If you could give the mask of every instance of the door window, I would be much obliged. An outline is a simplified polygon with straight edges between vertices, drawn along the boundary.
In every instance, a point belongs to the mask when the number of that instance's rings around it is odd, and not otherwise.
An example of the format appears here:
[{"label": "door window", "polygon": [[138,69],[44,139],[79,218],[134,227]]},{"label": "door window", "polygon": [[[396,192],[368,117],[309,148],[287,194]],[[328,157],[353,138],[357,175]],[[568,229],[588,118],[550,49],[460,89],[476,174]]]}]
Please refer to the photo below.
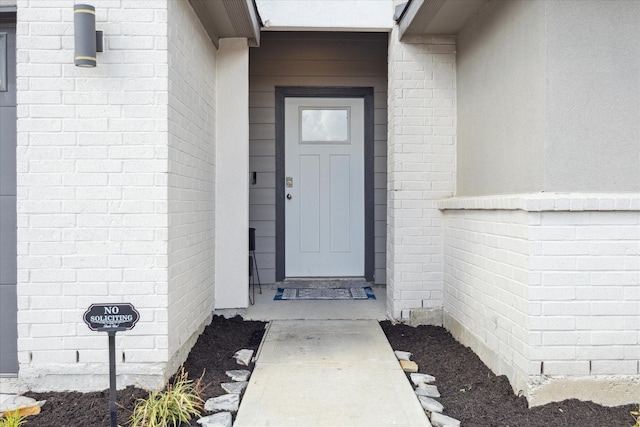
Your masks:
[{"label": "door window", "polygon": [[300,108],[300,139],[302,143],[327,142],[344,143],[348,143],[349,137],[349,109],[330,109],[308,108]]}]

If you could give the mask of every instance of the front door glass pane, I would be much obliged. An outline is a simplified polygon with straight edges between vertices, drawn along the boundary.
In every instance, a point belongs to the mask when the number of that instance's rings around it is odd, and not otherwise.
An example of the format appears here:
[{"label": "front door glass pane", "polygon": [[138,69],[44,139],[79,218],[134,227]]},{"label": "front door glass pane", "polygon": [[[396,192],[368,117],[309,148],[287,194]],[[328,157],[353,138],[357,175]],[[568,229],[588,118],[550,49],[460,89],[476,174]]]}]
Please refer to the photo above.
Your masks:
[{"label": "front door glass pane", "polygon": [[349,133],[349,113],[348,109],[319,109],[301,108],[300,112],[301,142],[347,142]]}]

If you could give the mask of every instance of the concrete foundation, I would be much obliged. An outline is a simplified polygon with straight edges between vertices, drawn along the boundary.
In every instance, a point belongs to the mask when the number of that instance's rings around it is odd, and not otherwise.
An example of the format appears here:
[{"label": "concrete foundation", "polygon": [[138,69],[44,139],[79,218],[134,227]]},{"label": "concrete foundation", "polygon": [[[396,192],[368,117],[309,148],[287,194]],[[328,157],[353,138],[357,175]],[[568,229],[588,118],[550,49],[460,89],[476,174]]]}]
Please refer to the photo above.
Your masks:
[{"label": "concrete foundation", "polygon": [[494,373],[507,376],[515,393],[526,396],[530,407],[538,406],[567,399],[569,395],[577,400],[590,401],[606,406],[614,406],[637,403],[640,395],[640,377],[636,375],[587,376],[579,377],[535,375],[526,375],[520,371],[516,371],[510,363],[491,350],[483,341],[471,333],[451,316],[444,313],[443,319],[444,326],[453,336],[460,343],[471,348]]},{"label": "concrete foundation", "polygon": [[410,315],[409,322],[408,322],[411,326],[428,325],[439,326],[443,326],[443,311],[442,307],[433,307],[431,308],[427,308],[415,309],[411,310]]},{"label": "concrete foundation", "polygon": [[573,378],[565,377],[550,377],[542,376],[530,377],[528,400],[530,407],[542,405],[552,402],[565,400],[567,395],[585,401],[591,401],[606,406],[617,406],[627,404],[637,404],[640,399],[640,376],[594,376]]}]

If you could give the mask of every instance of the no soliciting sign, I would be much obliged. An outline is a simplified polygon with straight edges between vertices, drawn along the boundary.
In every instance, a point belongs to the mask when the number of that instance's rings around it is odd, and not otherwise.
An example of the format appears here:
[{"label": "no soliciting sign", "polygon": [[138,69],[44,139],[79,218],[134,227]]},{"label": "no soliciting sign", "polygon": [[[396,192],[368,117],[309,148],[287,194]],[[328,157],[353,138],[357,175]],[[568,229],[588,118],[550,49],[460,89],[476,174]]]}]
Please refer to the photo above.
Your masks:
[{"label": "no soliciting sign", "polygon": [[85,322],[91,330],[105,332],[131,330],[135,325],[139,318],[139,312],[134,308],[132,304],[126,303],[121,304],[93,304],[88,308],[83,317]]}]

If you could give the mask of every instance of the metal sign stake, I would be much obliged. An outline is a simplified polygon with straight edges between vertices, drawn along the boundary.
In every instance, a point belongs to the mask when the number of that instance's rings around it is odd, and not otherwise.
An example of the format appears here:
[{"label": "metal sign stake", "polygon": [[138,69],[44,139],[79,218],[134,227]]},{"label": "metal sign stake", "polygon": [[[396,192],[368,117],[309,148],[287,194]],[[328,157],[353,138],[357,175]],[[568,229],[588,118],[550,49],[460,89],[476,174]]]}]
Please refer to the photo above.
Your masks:
[{"label": "metal sign stake", "polygon": [[109,397],[110,427],[117,427],[116,384],[115,338],[116,332],[132,329],[139,319],[140,315],[133,305],[128,303],[120,304],[110,303],[108,304],[92,304],[84,314],[83,319],[89,328],[94,331],[103,332],[108,332],[109,354],[109,378],[110,384]]},{"label": "metal sign stake", "polygon": [[117,422],[116,392],[116,376],[115,353],[115,331],[108,331],[109,349],[110,388],[109,397],[109,403],[110,417],[111,423],[110,427],[118,427]]}]

